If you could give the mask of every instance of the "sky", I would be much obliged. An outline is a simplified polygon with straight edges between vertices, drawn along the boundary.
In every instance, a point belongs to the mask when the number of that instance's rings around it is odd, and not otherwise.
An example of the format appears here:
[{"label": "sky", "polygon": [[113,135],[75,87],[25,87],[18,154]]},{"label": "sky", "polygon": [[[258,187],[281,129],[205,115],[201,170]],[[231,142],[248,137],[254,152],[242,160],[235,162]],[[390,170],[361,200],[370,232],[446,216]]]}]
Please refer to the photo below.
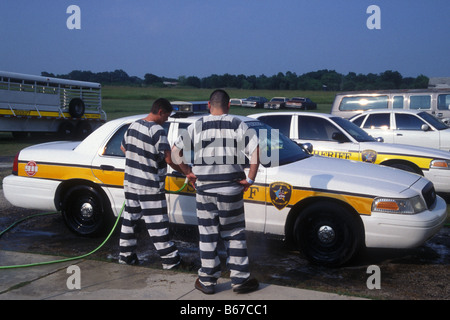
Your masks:
[{"label": "sky", "polygon": [[[58,74],[66,74],[74,70],[98,72],[124,70],[128,75],[143,78],[146,73],[167,77],[191,76],[204,77],[214,74],[274,75],[280,72],[294,72],[298,75],[323,69],[334,70],[343,74],[351,72],[366,74],[371,73],[379,74],[387,70],[399,71],[404,77],[416,77],[422,74],[431,77],[450,77],[450,0],[146,0],[0,0],[0,70],[38,75],[43,71]],[[73,5],[78,6],[79,11],[68,10]],[[373,4],[378,10],[369,10]]]}]

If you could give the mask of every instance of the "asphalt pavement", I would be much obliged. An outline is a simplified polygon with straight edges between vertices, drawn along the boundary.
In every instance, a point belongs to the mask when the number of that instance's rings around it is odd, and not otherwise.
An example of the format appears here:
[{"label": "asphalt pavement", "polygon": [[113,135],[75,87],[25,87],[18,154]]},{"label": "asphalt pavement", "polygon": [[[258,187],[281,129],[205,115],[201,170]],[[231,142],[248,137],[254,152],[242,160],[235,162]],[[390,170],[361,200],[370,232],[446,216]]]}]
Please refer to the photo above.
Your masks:
[{"label": "asphalt pavement", "polygon": [[[106,262],[85,258],[83,259],[28,267],[0,268],[0,300],[155,300],[190,301],[195,300],[204,301],[208,300],[224,301],[315,300],[357,300],[361,298],[336,294],[262,283],[257,291],[245,294],[238,294],[232,291],[230,279],[225,277],[220,279],[216,287],[216,293],[212,295],[206,295],[193,287],[197,275],[180,270],[174,271],[154,269],[145,267],[124,265],[113,262]],[[0,250],[0,266],[12,266],[32,264],[63,259],[60,257]]]}]

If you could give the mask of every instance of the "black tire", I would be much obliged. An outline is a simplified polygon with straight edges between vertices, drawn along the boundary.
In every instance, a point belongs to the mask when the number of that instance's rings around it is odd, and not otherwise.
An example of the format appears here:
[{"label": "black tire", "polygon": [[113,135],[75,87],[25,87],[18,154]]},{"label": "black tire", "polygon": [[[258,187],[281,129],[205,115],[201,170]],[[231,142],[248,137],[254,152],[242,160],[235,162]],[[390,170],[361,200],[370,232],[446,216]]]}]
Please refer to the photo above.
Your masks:
[{"label": "black tire", "polygon": [[415,173],[418,174],[423,175],[423,174],[420,169],[417,169],[410,165],[403,163],[391,163],[393,164],[388,164],[388,166],[394,168],[409,172]]},{"label": "black tire", "polygon": [[80,118],[84,115],[85,109],[85,105],[83,101],[79,98],[75,98],[71,100],[69,104],[69,111],[70,115],[74,118]]},{"label": "black tire", "polygon": [[63,139],[67,139],[69,140],[73,138],[74,137],[75,127],[72,123],[68,121],[64,121],[59,125],[58,132],[59,137]]},{"label": "black tire", "polygon": [[302,255],[312,263],[332,267],[337,267],[342,265],[349,261],[362,247],[364,239],[362,225],[360,218],[341,205],[334,203],[325,201],[311,204],[300,213],[295,223],[294,232],[296,243]]},{"label": "black tire", "polygon": [[92,187],[82,185],[73,187],[66,194],[62,206],[62,213],[65,223],[70,230],[79,235],[91,237],[103,235],[111,227],[112,215],[111,211],[105,206],[105,202],[101,194]]},{"label": "black tire", "polygon": [[88,135],[92,133],[92,129],[91,124],[85,121],[86,120],[80,120],[76,127],[76,137],[82,139],[86,138]]}]

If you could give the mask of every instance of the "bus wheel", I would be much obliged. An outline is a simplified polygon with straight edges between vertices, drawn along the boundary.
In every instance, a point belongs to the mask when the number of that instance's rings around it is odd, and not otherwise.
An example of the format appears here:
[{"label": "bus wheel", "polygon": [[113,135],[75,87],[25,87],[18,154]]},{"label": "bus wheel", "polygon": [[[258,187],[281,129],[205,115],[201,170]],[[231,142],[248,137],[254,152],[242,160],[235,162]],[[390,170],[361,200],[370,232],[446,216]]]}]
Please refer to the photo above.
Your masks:
[{"label": "bus wheel", "polygon": [[80,118],[84,115],[85,109],[85,105],[83,101],[79,98],[75,98],[71,100],[69,104],[69,111],[70,115],[74,118]]},{"label": "bus wheel", "polygon": [[74,125],[70,122],[66,121],[61,123],[58,129],[58,134],[61,138],[66,139],[70,139],[73,137],[75,128],[74,129]]},{"label": "bus wheel", "polygon": [[76,134],[78,138],[83,139],[87,137],[91,132],[92,134],[92,128],[90,124],[84,121],[80,121],[77,125],[76,130]]}]

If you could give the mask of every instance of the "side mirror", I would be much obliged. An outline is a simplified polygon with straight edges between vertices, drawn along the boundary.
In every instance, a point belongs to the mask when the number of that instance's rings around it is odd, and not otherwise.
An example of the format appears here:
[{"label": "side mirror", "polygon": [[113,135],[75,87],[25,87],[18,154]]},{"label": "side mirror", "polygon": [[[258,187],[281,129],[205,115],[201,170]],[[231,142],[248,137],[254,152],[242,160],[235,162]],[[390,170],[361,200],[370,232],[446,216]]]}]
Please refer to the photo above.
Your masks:
[{"label": "side mirror", "polygon": [[297,143],[306,153],[311,154],[313,153],[313,145],[310,143],[298,143],[300,142]]},{"label": "side mirror", "polygon": [[426,124],[422,124],[421,129],[423,131],[429,131],[430,129],[430,127]]},{"label": "side mirror", "polygon": [[374,139],[378,142],[382,142],[380,143],[384,142],[384,138],[382,137],[378,137]]},{"label": "side mirror", "polygon": [[347,142],[348,140],[348,138],[341,132],[334,132],[332,135],[332,139],[335,140],[340,143]]}]

